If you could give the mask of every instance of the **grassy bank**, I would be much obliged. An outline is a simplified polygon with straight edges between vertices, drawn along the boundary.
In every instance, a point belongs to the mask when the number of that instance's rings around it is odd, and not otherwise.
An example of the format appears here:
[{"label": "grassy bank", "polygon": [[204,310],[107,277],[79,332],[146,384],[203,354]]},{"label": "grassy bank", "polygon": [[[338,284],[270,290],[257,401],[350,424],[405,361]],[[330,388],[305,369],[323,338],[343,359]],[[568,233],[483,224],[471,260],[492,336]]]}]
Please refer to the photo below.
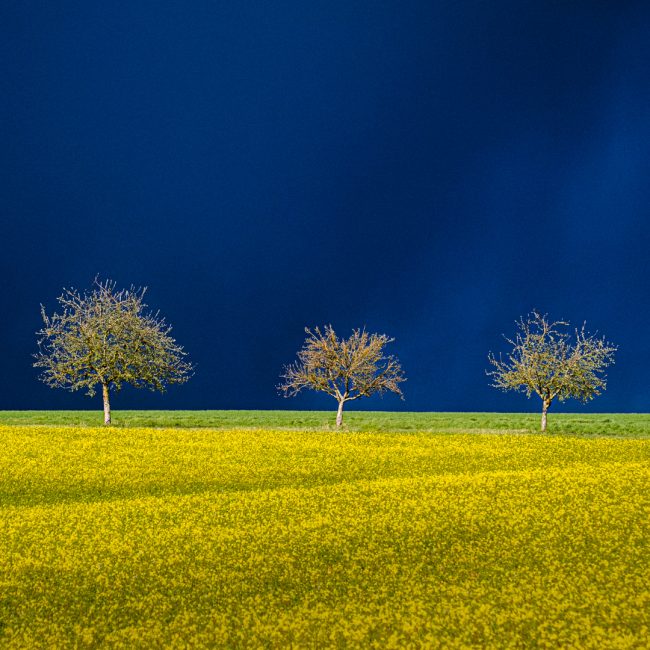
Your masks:
[{"label": "grassy bank", "polygon": [[[113,411],[114,426],[141,427],[206,427],[218,429],[239,428],[332,429],[334,424],[334,411],[269,411],[251,410],[225,411]],[[519,432],[523,431],[538,432],[540,418],[539,414],[495,413],[449,413],[349,411],[345,416],[344,429],[355,431],[411,431],[454,432],[486,430]],[[553,414],[549,415],[549,433],[565,433],[603,435],[650,435],[650,414]],[[102,412],[96,411],[0,411],[0,425],[35,425],[98,426],[102,423]]]}]

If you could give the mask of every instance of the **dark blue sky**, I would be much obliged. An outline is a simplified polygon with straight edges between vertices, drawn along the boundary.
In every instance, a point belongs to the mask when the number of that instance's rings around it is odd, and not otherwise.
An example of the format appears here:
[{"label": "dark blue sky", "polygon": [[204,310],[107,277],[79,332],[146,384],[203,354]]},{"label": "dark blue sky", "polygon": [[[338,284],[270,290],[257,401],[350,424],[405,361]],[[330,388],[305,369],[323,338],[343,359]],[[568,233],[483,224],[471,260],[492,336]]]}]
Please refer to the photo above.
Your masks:
[{"label": "dark blue sky", "polygon": [[650,6],[647,2],[466,2],[182,2],[84,2],[11,2],[0,7],[1,271],[2,282],[0,408],[99,408],[100,401],[41,386],[31,365],[41,301],[52,311],[63,286],[87,287],[97,273],[120,284],[149,285],[149,303],[165,314],[198,367],[191,382],[162,395],[131,390],[114,399],[114,408],[329,408],[330,398],[312,395],[284,401],[275,391],[279,373],[303,342],[303,326],[330,323],[342,334],[359,325],[396,337],[393,349],[406,369],[405,402],[389,396],[354,407],[418,410],[539,410],[537,402],[491,390],[485,375],[487,351],[504,349],[500,334],[512,332],[515,318],[535,308],[602,332],[620,347],[606,393],[586,407],[567,402],[568,410],[649,411],[650,365],[648,261],[650,232]]}]

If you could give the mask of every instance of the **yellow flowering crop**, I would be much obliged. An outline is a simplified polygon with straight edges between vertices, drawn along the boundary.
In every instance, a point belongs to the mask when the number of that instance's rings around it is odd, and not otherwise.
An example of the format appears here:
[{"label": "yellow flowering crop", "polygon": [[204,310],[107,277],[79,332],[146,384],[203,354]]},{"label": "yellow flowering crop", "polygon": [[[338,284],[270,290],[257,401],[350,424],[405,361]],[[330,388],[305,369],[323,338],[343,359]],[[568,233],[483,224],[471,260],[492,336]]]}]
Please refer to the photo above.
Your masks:
[{"label": "yellow flowering crop", "polygon": [[0,648],[392,647],[497,648],[640,648],[650,646],[650,440],[529,435],[305,432],[269,430],[107,429],[0,426]]}]

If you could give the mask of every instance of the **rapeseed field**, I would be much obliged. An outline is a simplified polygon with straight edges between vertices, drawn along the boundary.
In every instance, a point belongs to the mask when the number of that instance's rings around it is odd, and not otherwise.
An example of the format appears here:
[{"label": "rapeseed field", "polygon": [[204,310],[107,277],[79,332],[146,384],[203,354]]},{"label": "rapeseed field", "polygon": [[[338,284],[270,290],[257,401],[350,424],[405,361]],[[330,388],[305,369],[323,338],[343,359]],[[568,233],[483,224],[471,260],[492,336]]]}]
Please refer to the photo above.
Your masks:
[{"label": "rapeseed field", "polygon": [[650,647],[650,439],[506,434],[421,433],[123,428],[0,426],[0,648],[392,647],[497,648],[515,647],[634,648]]}]

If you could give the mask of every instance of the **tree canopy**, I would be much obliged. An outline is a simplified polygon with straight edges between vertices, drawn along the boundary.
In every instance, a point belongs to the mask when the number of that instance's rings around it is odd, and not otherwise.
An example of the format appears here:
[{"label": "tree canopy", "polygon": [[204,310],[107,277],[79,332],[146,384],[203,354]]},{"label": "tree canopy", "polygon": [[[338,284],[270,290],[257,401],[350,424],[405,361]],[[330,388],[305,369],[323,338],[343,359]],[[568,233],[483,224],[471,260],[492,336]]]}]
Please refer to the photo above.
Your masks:
[{"label": "tree canopy", "polygon": [[116,289],[116,283],[109,280],[103,281],[96,278],[92,290],[81,293],[74,289],[66,289],[58,299],[61,311],[48,316],[41,305],[44,327],[37,333],[39,349],[34,366],[42,370],[40,379],[49,386],[73,391],[84,389],[92,397],[100,385],[103,392],[106,424],[110,423],[109,391],[119,391],[123,384],[163,391],[171,384],[186,382],[193,373],[193,365],[186,360],[187,354],[171,335],[171,328],[159,314],[147,312],[144,300],[146,288]]},{"label": "tree canopy", "polygon": [[400,364],[394,356],[385,354],[385,347],[395,340],[383,334],[371,334],[362,329],[355,329],[350,337],[346,339],[338,337],[330,324],[322,329],[317,327],[312,330],[305,328],[307,336],[302,349],[297,353],[298,359],[294,364],[286,366],[282,375],[283,382],[277,388],[287,397],[294,396],[306,389],[323,392],[333,397],[338,401],[337,426],[341,426],[343,405],[347,402],[377,394],[381,395],[390,391],[404,398],[399,384],[406,380]]},{"label": "tree canopy", "polygon": [[525,393],[529,397],[535,392],[542,400],[542,430],[546,430],[546,412],[555,398],[562,402],[572,397],[584,403],[601,393],[606,387],[605,369],[614,363],[614,354],[617,348],[602,338],[587,333],[584,326],[575,330],[573,338],[568,330],[569,323],[565,321],[550,321],[547,316],[534,311],[525,318],[521,318],[517,323],[517,331],[513,339],[505,338],[512,348],[505,358],[490,353],[488,358],[492,368],[487,374],[492,377],[492,386],[505,391],[511,390]]}]

